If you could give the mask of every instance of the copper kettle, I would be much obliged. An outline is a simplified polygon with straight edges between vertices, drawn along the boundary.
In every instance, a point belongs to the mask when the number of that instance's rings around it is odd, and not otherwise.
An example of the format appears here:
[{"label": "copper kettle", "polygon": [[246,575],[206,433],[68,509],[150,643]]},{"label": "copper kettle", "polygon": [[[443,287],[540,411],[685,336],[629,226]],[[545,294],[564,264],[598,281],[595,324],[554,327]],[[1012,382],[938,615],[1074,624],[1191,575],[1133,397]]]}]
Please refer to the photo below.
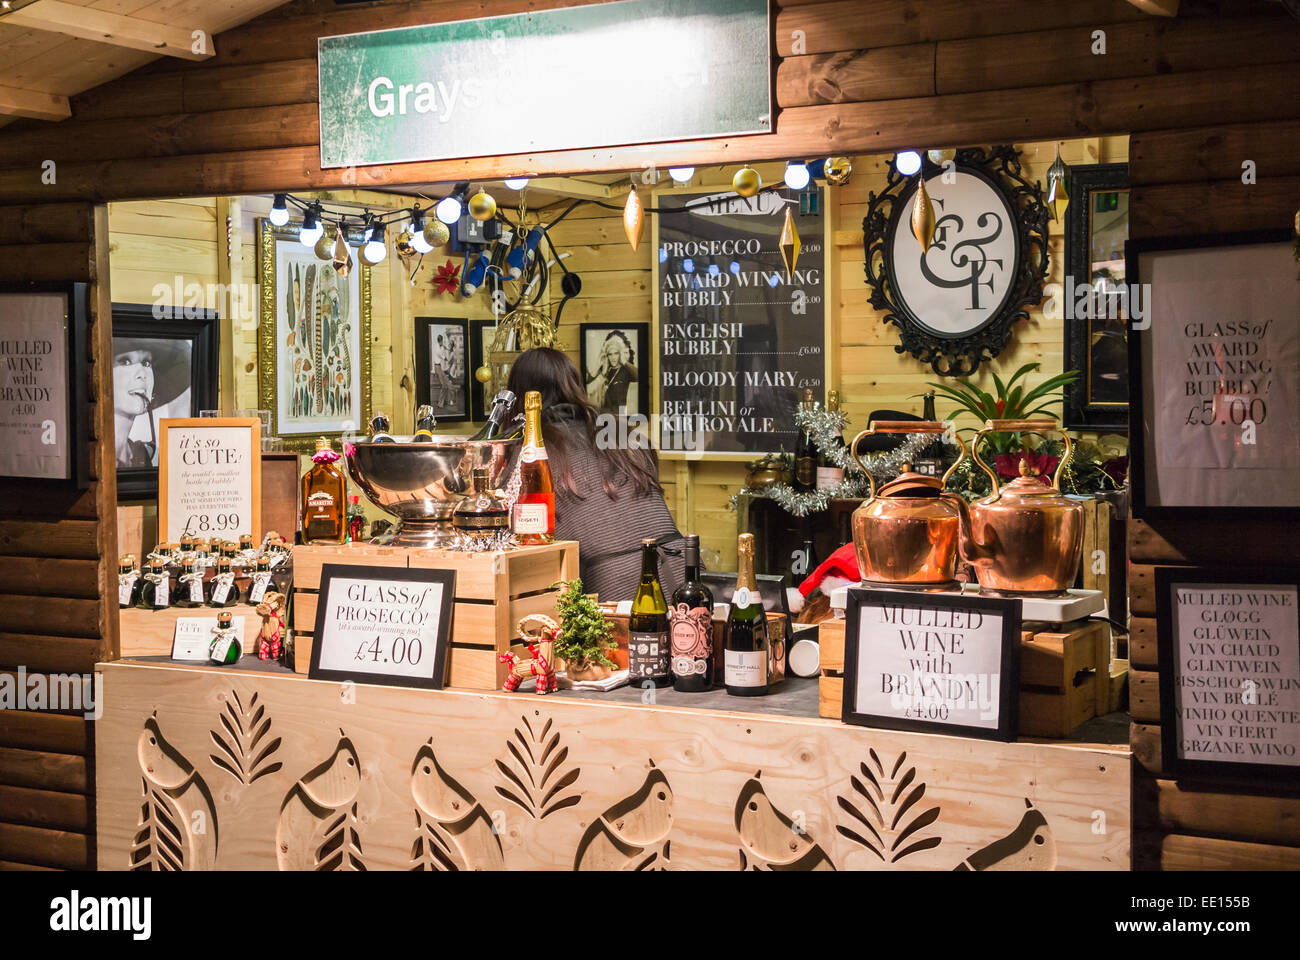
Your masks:
[{"label": "copper kettle", "polygon": [[857,456],[857,445],[864,437],[876,434],[924,433],[943,434],[947,425],[938,421],[883,421],[871,424],[855,438],[850,446],[851,455],[868,478],[871,497],[855,510],[852,517],[853,536],[861,579],[871,582],[920,586],[947,584],[954,580],[958,553],[960,516],[955,497],[943,495],[943,484],[965,457],[966,447],[958,437],[961,455],[942,478],[914,473],[909,469],[877,490],[874,478]]},{"label": "copper kettle", "polygon": [[[1039,420],[988,420],[971,445],[973,458],[992,481],[992,493],[968,506],[957,497],[961,518],[961,554],[973,566],[981,589],[1002,593],[1023,594],[1057,594],[1072,586],[1079,568],[1083,543],[1083,503],[1063,497],[1059,488],[1060,477],[1074,450],[1070,437],[1052,419]],[[1020,477],[1004,485],[979,455],[979,443],[987,433],[1013,431],[1044,433],[1057,430],[1064,439],[1065,451],[1049,487],[1028,472],[1022,459]]]}]

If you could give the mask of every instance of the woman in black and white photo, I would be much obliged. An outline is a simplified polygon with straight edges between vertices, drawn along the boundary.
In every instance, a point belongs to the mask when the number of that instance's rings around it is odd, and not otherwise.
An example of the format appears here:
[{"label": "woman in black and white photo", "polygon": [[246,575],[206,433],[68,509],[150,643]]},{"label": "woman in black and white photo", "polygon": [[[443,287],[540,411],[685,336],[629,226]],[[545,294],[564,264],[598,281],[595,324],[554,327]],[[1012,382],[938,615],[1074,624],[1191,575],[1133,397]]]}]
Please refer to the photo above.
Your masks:
[{"label": "woman in black and white photo", "polygon": [[[148,468],[158,466],[156,419],[160,416],[188,416],[191,372],[191,344],[187,341],[160,339],[115,338],[113,367],[116,465],[120,468]],[[180,412],[169,412],[162,409],[175,404]]]},{"label": "woman in black and white photo", "polygon": [[613,412],[634,412],[638,409],[637,398],[638,372],[635,363],[635,355],[630,340],[621,330],[609,331],[601,347],[595,370],[587,375],[587,390],[589,399],[600,409]]}]

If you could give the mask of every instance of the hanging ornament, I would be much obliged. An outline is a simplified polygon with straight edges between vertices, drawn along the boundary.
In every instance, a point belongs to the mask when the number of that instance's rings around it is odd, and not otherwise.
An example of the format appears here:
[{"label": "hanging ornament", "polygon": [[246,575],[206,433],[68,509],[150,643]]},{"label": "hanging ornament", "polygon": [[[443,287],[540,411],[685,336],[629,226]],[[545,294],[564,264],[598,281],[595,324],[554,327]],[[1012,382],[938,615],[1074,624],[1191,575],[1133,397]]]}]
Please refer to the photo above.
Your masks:
[{"label": "hanging ornament", "polygon": [[331,262],[332,267],[340,277],[345,278],[349,275],[353,264],[352,258],[345,237],[345,231],[341,228],[336,230],[335,237],[336,237]]},{"label": "hanging ornament", "polygon": [[1052,214],[1052,220],[1059,221],[1063,218],[1069,203],[1068,187],[1069,175],[1069,168],[1062,160],[1058,146],[1056,158],[1047,171],[1048,189],[1047,202]]},{"label": "hanging ornament", "polygon": [[475,370],[475,379],[480,383],[486,384],[490,381],[492,376],[490,367],[485,364],[479,367]]},{"label": "hanging ornament", "polygon": [[445,264],[437,268],[433,281],[435,288],[440,295],[456,292],[460,285],[460,265],[448,259]]},{"label": "hanging ornament", "polygon": [[314,252],[318,259],[324,261],[328,261],[332,259],[335,245],[334,238],[329,235],[328,231],[322,229],[322,233],[314,247]]},{"label": "hanging ornament", "polygon": [[644,209],[635,184],[633,184],[628,194],[623,213],[623,224],[628,241],[633,251],[637,250],[644,229]]},{"label": "hanging ornament", "polygon": [[779,248],[788,274],[793,274],[801,247],[801,241],[795,226],[790,206],[786,204],[785,215],[779,241]]},{"label": "hanging ornament", "polygon": [[486,221],[495,216],[497,209],[496,201],[480,187],[480,190],[469,199],[468,208],[471,216],[478,221]]},{"label": "hanging ornament", "polygon": [[747,165],[739,170],[734,176],[732,182],[733,189],[739,196],[747,198],[756,195],[762,187],[762,178],[756,170]]},{"label": "hanging ornament", "polygon": [[827,182],[833,185],[843,185],[848,182],[852,171],[852,165],[848,157],[836,156],[827,159],[824,168],[824,175]]},{"label": "hanging ornament", "polygon": [[427,221],[423,231],[423,239],[432,247],[437,248],[446,245],[450,239],[450,232],[448,226],[436,218]]},{"label": "hanging ornament", "polygon": [[398,235],[394,242],[394,250],[402,258],[407,259],[416,255],[416,251],[411,244],[413,237],[412,233],[408,228]]},{"label": "hanging ornament", "polygon": [[923,253],[927,251],[933,241],[935,230],[935,218],[933,205],[926,189],[924,176],[918,176],[918,185],[911,215],[911,229],[921,247]]}]

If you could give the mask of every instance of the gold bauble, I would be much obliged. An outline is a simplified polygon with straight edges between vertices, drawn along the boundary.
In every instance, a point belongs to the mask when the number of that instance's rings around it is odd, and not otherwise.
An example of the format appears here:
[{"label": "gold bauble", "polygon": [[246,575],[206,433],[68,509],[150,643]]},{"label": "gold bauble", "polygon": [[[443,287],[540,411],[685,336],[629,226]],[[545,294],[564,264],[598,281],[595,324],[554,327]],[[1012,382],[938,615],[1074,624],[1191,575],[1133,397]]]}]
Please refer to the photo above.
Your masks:
[{"label": "gold bauble", "polygon": [[497,209],[496,201],[480,187],[480,190],[469,199],[468,208],[471,216],[478,221],[486,221],[495,216]]},{"label": "gold bauble", "polygon": [[433,219],[426,222],[423,232],[425,241],[434,248],[438,248],[447,244],[450,239],[450,232],[448,226],[438,219]]},{"label": "gold bauble", "polygon": [[927,251],[933,241],[935,230],[935,218],[933,205],[926,189],[924,177],[918,177],[918,185],[910,219],[911,229],[921,247],[923,253]]},{"label": "gold bauble", "polygon": [[485,384],[491,380],[491,370],[489,366],[483,365],[475,370],[475,379],[479,382]]},{"label": "gold bauble", "polygon": [[408,228],[398,235],[394,242],[394,249],[397,254],[404,258],[415,256],[416,252],[411,245],[413,234]]},{"label": "gold bauble", "polygon": [[941,167],[947,162],[955,160],[956,151],[953,147],[946,149],[929,149],[928,156],[932,163]]},{"label": "gold bauble", "polygon": [[732,182],[733,189],[739,196],[747,198],[754,196],[762,187],[762,179],[758,171],[748,165],[735,172]]},{"label": "gold bauble", "polygon": [[827,158],[824,168],[824,175],[827,182],[833,185],[842,185],[848,182],[852,171],[852,165],[848,157],[839,156]]},{"label": "gold bauble", "polygon": [[322,235],[315,245],[314,252],[318,259],[325,261],[332,259],[335,244],[333,239],[326,230],[322,230]]}]

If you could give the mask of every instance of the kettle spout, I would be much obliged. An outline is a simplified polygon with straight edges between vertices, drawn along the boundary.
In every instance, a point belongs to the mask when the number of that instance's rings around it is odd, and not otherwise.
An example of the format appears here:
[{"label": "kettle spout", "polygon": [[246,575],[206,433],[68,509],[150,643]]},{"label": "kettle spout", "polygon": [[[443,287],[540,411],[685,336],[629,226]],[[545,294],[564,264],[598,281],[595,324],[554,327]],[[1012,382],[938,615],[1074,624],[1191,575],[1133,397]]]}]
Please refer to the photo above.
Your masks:
[{"label": "kettle spout", "polygon": [[965,562],[975,564],[982,561],[986,562],[992,559],[993,553],[990,545],[981,542],[974,536],[969,507],[965,499],[960,494],[945,492],[942,498],[956,508],[959,518],[959,553]]}]

